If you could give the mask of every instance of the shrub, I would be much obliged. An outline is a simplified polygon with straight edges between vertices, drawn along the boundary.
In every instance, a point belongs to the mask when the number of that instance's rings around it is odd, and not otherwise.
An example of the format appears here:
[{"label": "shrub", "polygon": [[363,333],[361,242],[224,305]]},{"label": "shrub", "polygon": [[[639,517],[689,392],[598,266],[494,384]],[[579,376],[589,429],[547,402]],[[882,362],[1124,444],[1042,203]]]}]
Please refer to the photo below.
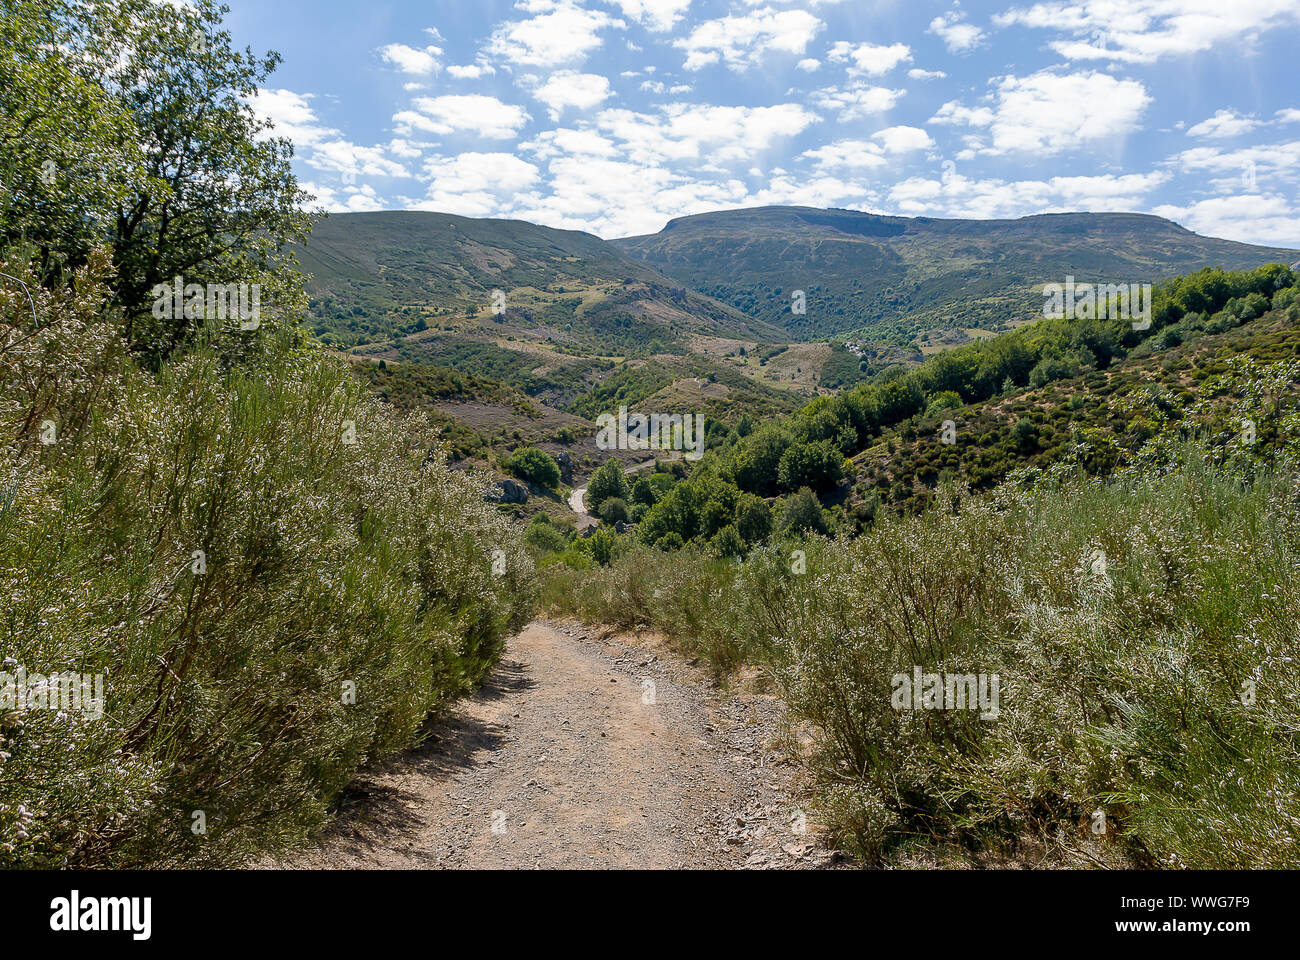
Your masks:
[{"label": "shrub", "polygon": [[512,454],[504,465],[506,470],[518,478],[525,481],[547,489],[554,489],[559,485],[561,478],[559,466],[555,459],[544,451],[534,447],[521,447]]},{"label": "shrub", "polygon": [[805,532],[826,533],[827,527],[820,503],[815,494],[809,489],[805,487],[787,499],[782,506],[779,525],[780,529],[787,532]]},{"label": "shrub", "polygon": [[787,448],[780,460],[778,468],[778,477],[781,487],[786,490],[798,490],[801,486],[820,490],[831,487],[839,482],[843,473],[843,454],[834,442],[827,440],[821,440],[813,443],[796,443]]},{"label": "shrub", "polygon": [[607,498],[616,497],[626,501],[630,494],[627,478],[617,460],[609,459],[605,464],[598,468],[589,480],[585,497],[587,509],[593,512],[598,512],[601,505]]},{"label": "shrub", "polygon": [[753,494],[744,494],[739,498],[735,513],[735,525],[738,533],[746,543],[752,545],[763,541],[770,535],[772,528],[772,516],[771,509],[763,499]]},{"label": "shrub", "polygon": [[739,558],[743,556],[747,547],[734,525],[728,524],[717,532],[712,541],[713,546],[720,556],[730,558]]},{"label": "shrub", "polygon": [[626,523],[629,518],[629,508],[626,501],[617,497],[610,497],[601,504],[598,514],[602,521],[611,526],[620,523]]},{"label": "shrub", "polygon": [[525,531],[524,540],[529,546],[542,553],[558,553],[564,551],[569,545],[568,539],[558,530],[548,523],[532,523]]},{"label": "shrub", "polygon": [[[254,339],[228,332],[148,373],[129,360],[122,327],[105,312],[105,258],[95,257],[74,284],[55,293],[32,287],[41,328],[35,333],[0,327],[0,584],[5,600],[6,657],[34,673],[67,670],[106,677],[102,719],[38,709],[0,714],[0,866],[228,865],[298,840],[317,824],[358,768],[413,742],[426,718],[472,689],[496,659],[506,636],[530,616],[531,566],[513,533],[472,481],[443,467],[445,455],[433,430],[417,417],[398,418],[366,393],[346,364],[288,330],[265,324]],[[41,443],[42,420],[57,422],[56,443]],[[206,835],[190,831],[196,809],[206,812]],[[8,262],[0,269],[23,277],[23,268]]]}]

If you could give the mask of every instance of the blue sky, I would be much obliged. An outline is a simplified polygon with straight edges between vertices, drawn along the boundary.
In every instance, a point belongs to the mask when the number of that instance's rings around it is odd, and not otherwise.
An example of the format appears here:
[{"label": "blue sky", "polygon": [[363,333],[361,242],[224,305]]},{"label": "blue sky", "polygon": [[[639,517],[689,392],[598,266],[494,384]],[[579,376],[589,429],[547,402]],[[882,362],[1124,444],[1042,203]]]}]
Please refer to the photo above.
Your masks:
[{"label": "blue sky", "polygon": [[229,0],[228,26],[238,44],[279,51],[285,60],[255,104],[297,146],[296,171],[323,207],[332,211],[414,209],[521,219],[613,237],[658,231],[672,216],[770,203],[841,207],[909,216],[1004,217],[1068,210],[1121,210],[1159,213],[1203,234],[1300,248],[1300,4],[1295,0],[1087,0],[955,4],[914,0],[462,0],[382,3],[333,0]]}]

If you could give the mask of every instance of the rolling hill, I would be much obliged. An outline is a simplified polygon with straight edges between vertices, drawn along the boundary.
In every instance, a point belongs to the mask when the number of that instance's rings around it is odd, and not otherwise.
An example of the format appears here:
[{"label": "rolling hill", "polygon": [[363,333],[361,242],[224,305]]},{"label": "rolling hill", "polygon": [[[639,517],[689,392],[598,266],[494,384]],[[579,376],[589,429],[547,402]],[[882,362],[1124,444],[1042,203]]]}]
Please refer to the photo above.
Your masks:
[{"label": "rolling hill", "polygon": [[[967,342],[978,331],[997,331],[1041,317],[1042,285],[1074,276],[1081,282],[1156,282],[1209,265],[1232,270],[1300,259],[1300,251],[1263,247],[1200,236],[1164,219],[1148,215],[1117,213],[1044,214],[1013,220],[952,220],[883,216],[846,210],[793,207],[762,207],[675,218],[658,234],[614,240],[612,244],[667,276],[728,303],[758,321],[781,327],[790,339],[807,340],[834,336],[906,347],[937,344],[936,348]],[[792,293],[805,293],[806,313],[792,313]]]},{"label": "rolling hill", "polygon": [[[762,338],[781,337],[779,331],[665,278],[598,237],[576,231],[557,230],[521,221],[477,219],[421,211],[331,215],[316,225],[307,244],[294,250],[309,280],[311,326],[327,342],[343,347],[433,329],[490,341],[510,335],[581,355],[641,354],[682,351],[682,336],[701,333]],[[505,296],[494,311],[494,290]]]}]

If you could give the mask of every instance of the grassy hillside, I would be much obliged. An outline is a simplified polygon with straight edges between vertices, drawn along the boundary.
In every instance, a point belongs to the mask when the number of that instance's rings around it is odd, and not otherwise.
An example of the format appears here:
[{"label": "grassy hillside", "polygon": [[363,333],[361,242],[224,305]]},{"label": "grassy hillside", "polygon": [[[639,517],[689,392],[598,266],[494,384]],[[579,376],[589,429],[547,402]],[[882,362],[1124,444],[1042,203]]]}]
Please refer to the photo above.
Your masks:
[{"label": "grassy hillside", "polygon": [[[1247,443],[1261,454],[1278,440],[1275,406],[1300,387],[1290,382],[1292,366],[1300,359],[1300,311],[1277,309],[1229,330],[1207,331],[1204,323],[1184,322],[1151,339],[1105,369],[1087,369],[1040,386],[1013,390],[981,402],[963,404],[955,399],[931,403],[925,412],[884,431],[876,442],[854,458],[856,482],[846,507],[868,517],[881,508],[909,514],[921,511],[932,502],[942,481],[954,481],[978,491],[991,490],[1014,472],[1069,464],[1099,475],[1133,463],[1151,438],[1174,429],[1184,434],[1212,435],[1223,442]],[[1253,416],[1253,434],[1224,410],[1241,410],[1240,395],[1252,391],[1258,408]],[[951,443],[943,442],[945,422],[951,425]]]},{"label": "grassy hillside", "polygon": [[[1206,266],[1243,269],[1267,263],[1300,261],[1300,252],[1261,247],[1200,236],[1159,217],[1134,214],[1054,214],[992,221],[889,217],[850,211],[792,207],[768,207],[705,214],[671,220],[661,233],[612,241],[617,247],[676,280],[728,303],[752,317],[780,327],[796,340],[857,332],[863,338],[906,346],[924,332],[952,328],[999,329],[1041,317],[1041,285],[1074,276],[1081,282],[1156,282]],[[806,314],[792,313],[792,293],[800,289],[806,296]]]},{"label": "grassy hillside", "polygon": [[[1163,285],[1147,332],[1114,324],[1047,321],[952,351],[810,405],[786,420],[732,432],[682,479],[661,472],[627,490],[634,530],[577,540],[531,528],[525,539],[539,556],[542,600],[551,612],[660,632],[725,678],[740,666],[762,667],[809,735],[818,812],[839,843],[870,863],[912,867],[1062,863],[1082,867],[1248,868],[1296,866],[1300,822],[1296,620],[1300,545],[1295,509],[1300,462],[1300,293],[1291,270],[1277,264],[1246,272],[1202,271]],[[988,683],[978,708],[896,697],[899,680],[919,673]]]},{"label": "grassy hillside", "polygon": [[[316,225],[308,242],[295,250],[309,280],[311,326],[327,342],[347,346],[431,328],[453,331],[463,336],[497,336],[510,332],[580,354],[645,353],[675,347],[686,332],[703,331],[766,337],[776,334],[765,325],[664,278],[599,238],[576,231],[557,230],[521,221],[476,219],[436,213],[387,212],[333,215]],[[494,290],[504,292],[504,312],[492,312]]]}]

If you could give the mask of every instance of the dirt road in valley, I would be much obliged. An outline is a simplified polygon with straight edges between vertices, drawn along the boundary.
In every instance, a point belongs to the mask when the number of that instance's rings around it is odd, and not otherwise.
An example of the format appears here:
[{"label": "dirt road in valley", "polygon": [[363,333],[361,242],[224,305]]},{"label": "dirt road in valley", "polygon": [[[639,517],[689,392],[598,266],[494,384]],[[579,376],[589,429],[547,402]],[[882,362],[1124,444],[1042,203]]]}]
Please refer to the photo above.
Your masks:
[{"label": "dirt road in valley", "polygon": [[[588,487],[585,483],[583,486],[574,488],[571,492],[568,501],[569,508],[578,516],[578,529],[582,530],[593,525],[598,521],[586,510],[585,498]],[[679,451],[671,451],[668,455],[640,462],[623,468],[623,474],[630,476],[646,468],[651,467],[659,460],[666,461],[681,459],[683,454]]]},{"label": "dirt road in valley", "polygon": [[819,843],[816,826],[801,815],[802,787],[799,765],[776,745],[784,729],[782,703],[771,696],[723,693],[654,638],[596,637],[581,625],[536,621],[512,639],[494,675],[477,696],[461,704],[424,744],[360,778],[349,791],[339,815],[314,846],[277,866],[304,868],[724,868],[827,867],[838,860]]}]

